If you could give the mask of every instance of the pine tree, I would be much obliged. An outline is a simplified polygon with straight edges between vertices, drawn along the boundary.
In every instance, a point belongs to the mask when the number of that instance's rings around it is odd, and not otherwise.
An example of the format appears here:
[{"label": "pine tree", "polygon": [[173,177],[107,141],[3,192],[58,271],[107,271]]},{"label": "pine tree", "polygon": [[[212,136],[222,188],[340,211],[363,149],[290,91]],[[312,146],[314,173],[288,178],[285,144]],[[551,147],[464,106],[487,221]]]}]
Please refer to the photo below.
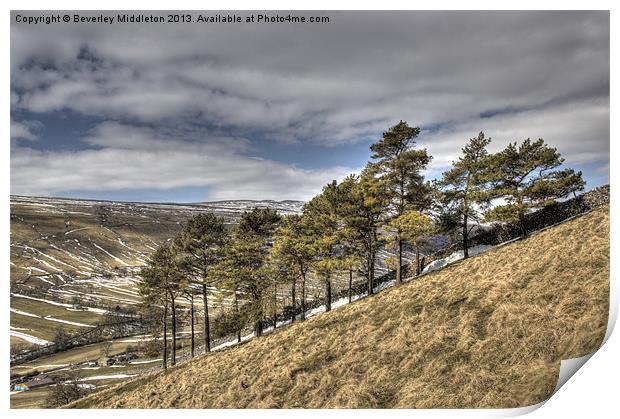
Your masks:
[{"label": "pine tree", "polygon": [[384,186],[382,179],[376,177],[373,172],[365,168],[359,177],[351,175],[342,182],[341,187],[347,192],[340,206],[340,216],[346,230],[347,239],[355,248],[355,255],[363,260],[360,269],[361,273],[366,277],[368,292],[370,296],[374,291],[375,265],[377,253],[384,242],[384,238],[380,235],[380,230],[383,224],[383,215],[389,199]]},{"label": "pine tree", "polygon": [[[405,121],[401,121],[383,134],[383,138],[369,148],[373,153],[371,157],[374,161],[368,165],[371,170],[381,177],[383,185],[387,191],[389,199],[388,218],[396,218],[411,210],[423,210],[429,205],[429,190],[424,183],[424,178],[421,172],[426,168],[432,157],[428,155],[425,149],[415,149],[415,140],[420,132],[420,127],[410,127]],[[396,254],[396,283],[402,282],[402,266],[403,238],[401,232],[397,230],[395,236]]]},{"label": "pine tree", "polygon": [[291,322],[295,320],[296,312],[295,302],[296,286],[297,279],[301,280],[301,320],[305,320],[306,288],[306,283],[311,262],[314,257],[314,232],[308,216],[302,215],[290,215],[284,219],[282,225],[275,235],[273,251],[273,257],[278,260],[281,264],[287,265],[291,271],[295,273],[292,279],[292,296],[293,302]]},{"label": "pine tree", "polygon": [[342,270],[342,259],[341,259],[331,254],[322,257],[313,262],[313,268],[316,275],[323,282],[325,290],[325,303],[326,311],[331,311],[332,297],[332,277],[338,272]]},{"label": "pine tree", "polygon": [[184,266],[193,282],[201,285],[204,317],[203,326],[203,333],[205,352],[209,352],[211,339],[210,333],[209,316],[208,290],[216,282],[216,278],[209,275],[221,257],[221,249],[227,239],[227,233],[223,219],[211,213],[202,213],[194,216],[189,220],[182,230],[175,238],[174,243],[185,255]]},{"label": "pine tree", "polygon": [[196,290],[191,286],[194,284],[188,283],[186,287],[182,292],[187,301],[190,305],[190,340],[190,356],[192,359],[195,355],[195,305],[194,301],[195,301]]},{"label": "pine tree", "polygon": [[421,274],[420,259],[420,247],[424,244],[424,240],[436,231],[430,217],[418,211],[409,211],[396,218],[395,218],[390,222],[390,226],[396,231],[400,232],[402,238],[410,243],[415,247],[416,253],[416,275]]},{"label": "pine tree", "polygon": [[272,242],[272,237],[279,223],[281,218],[274,210],[267,208],[256,208],[251,211],[243,213],[239,223],[234,230],[232,239],[228,245],[224,248],[223,257],[218,266],[218,272],[225,272],[228,279],[226,283],[243,293],[250,300],[241,306],[245,318],[254,323],[254,332],[256,336],[262,335],[263,323],[269,302],[268,289],[272,286],[271,269],[267,262]]},{"label": "pine tree", "polygon": [[439,199],[441,204],[442,216],[444,223],[444,230],[450,232],[455,230],[460,232],[464,254],[464,258],[468,258],[469,236],[471,229],[468,223],[480,220],[480,209],[487,205],[489,201],[488,184],[485,174],[486,166],[488,162],[488,153],[486,149],[491,140],[481,131],[477,137],[471,138],[466,146],[462,150],[462,156],[452,164],[452,168],[442,174],[442,178],[434,184],[440,190]]},{"label": "pine tree", "polygon": [[341,243],[343,238],[341,235],[344,225],[339,218],[339,212],[344,199],[336,181],[332,181],[324,187],[321,193],[316,196],[304,206],[303,213],[310,223],[313,246],[313,259],[311,263],[313,270],[324,283],[325,291],[325,301],[326,311],[331,311],[332,289],[332,276],[343,269],[346,265],[345,260],[346,255],[345,248]]},{"label": "pine tree", "polygon": [[360,244],[358,232],[349,221],[351,221],[351,205],[356,203],[352,197],[358,182],[354,176],[349,176],[337,185],[336,193],[338,203],[336,209],[337,222],[339,226],[338,240],[342,253],[342,264],[348,272],[348,298],[349,304],[352,300],[352,294],[353,274],[358,272],[364,260],[363,255],[363,248]]},{"label": "pine tree", "polygon": [[172,331],[172,353],[171,364],[175,366],[176,360],[176,300],[184,286],[184,277],[179,266],[178,254],[175,248],[169,244],[163,244],[148,258],[147,264],[141,271],[142,280],[139,286],[140,293],[145,303],[149,303],[158,302],[164,306],[163,321],[163,344],[164,351],[163,364],[163,368],[167,368],[167,325],[168,307],[170,307],[172,317],[171,321]]},{"label": "pine tree", "polygon": [[585,183],[580,172],[576,172],[572,169],[556,170],[564,161],[557,149],[546,145],[543,139],[539,139],[533,142],[529,139],[525,139],[521,144],[511,143],[503,150],[489,157],[486,177],[492,183],[491,194],[493,198],[501,198],[506,202],[490,209],[485,215],[487,220],[494,221],[518,222],[522,235],[526,237],[528,233],[525,221],[525,215],[529,212],[547,205],[555,200],[584,189]]},{"label": "pine tree", "polygon": [[[277,239],[274,238],[274,245],[271,250],[268,264],[272,282],[272,296],[273,296],[270,308],[274,330],[277,326],[278,305],[280,298],[279,292],[282,285],[290,286],[291,282],[295,282],[296,271],[287,260],[280,258],[276,251]],[[292,303],[293,311],[293,317],[294,315],[294,303]]]}]

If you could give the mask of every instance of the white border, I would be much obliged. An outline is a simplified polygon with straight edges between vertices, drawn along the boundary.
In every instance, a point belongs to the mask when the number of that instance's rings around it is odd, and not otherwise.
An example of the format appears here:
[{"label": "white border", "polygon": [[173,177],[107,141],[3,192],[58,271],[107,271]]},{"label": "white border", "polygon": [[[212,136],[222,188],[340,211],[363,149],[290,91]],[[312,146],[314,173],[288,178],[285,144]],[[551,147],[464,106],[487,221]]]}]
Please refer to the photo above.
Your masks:
[{"label": "white border", "polygon": [[[611,10],[611,75],[616,67],[617,32],[614,28],[615,14],[614,5],[618,2],[593,0],[586,2],[567,1],[559,2],[524,0],[517,2],[476,1],[460,2],[456,1],[410,2],[404,1],[384,0],[380,2],[323,0],[290,2],[269,0],[260,2],[240,1],[215,1],[207,2],[180,0],[174,2],[110,0],[105,2],[57,1],[53,3],[41,1],[10,1],[3,2],[7,6],[3,22],[2,38],[5,54],[5,63],[2,67],[4,117],[2,121],[3,132],[8,136],[10,123],[10,81],[8,59],[10,47],[9,9],[34,10],[41,9],[76,10],[95,9],[104,10],[141,9],[220,10],[381,10],[385,9],[452,10],[527,10],[532,9]],[[544,418],[551,417],[609,417],[618,411],[617,380],[620,342],[617,333],[612,335],[606,343],[588,362],[588,366],[577,372],[576,377],[570,380],[541,408],[531,413],[530,417]],[[384,411],[362,410],[349,411],[341,410],[327,410],[267,411],[263,410],[187,411],[147,411],[143,410],[121,411],[88,411],[88,416],[95,418],[117,415],[124,417],[158,417],[182,415],[186,417],[202,417],[213,415],[219,418],[248,416],[263,418],[286,417],[292,414],[302,417],[338,417],[355,415],[356,419],[386,414],[399,417],[478,417],[503,416],[510,412],[491,410],[438,410],[429,411],[397,410]],[[9,165],[10,140],[6,138],[2,142],[0,196],[2,204],[0,208],[1,265],[4,269],[5,292],[4,297],[5,307],[9,306],[8,280],[9,276],[9,184]],[[53,410],[39,411],[14,410],[5,413],[22,417],[76,417],[86,412]],[[616,189],[612,185],[611,228],[611,255],[619,255],[618,234],[618,221],[620,214],[616,206]],[[616,258],[611,259],[612,294],[610,324],[614,323],[617,316],[618,294],[618,266]],[[611,141],[610,168],[610,180],[615,186],[617,170],[615,159],[618,155],[618,146],[615,141]],[[2,310],[2,336],[9,336],[8,310]],[[5,391],[2,397],[2,408],[9,410],[9,392]],[[5,343],[2,347],[1,359],[9,360],[8,347]],[[616,138],[617,129],[612,116],[610,138]],[[617,92],[616,85],[612,82],[611,103]],[[5,377],[9,377],[9,364],[5,361],[4,368]]]}]

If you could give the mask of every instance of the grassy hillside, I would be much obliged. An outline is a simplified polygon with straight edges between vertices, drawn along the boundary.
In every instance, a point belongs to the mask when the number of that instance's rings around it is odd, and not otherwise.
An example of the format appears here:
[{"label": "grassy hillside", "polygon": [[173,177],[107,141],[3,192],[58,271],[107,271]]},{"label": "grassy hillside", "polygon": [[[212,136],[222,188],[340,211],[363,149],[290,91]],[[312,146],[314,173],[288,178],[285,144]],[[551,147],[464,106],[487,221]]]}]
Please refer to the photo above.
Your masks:
[{"label": "grassy hillside", "polygon": [[427,408],[440,407],[513,407],[529,405],[543,400],[551,393],[556,383],[561,359],[578,357],[594,351],[601,343],[607,324],[609,284],[609,207],[605,206],[584,216],[422,277],[416,280],[241,345],[182,364],[176,368],[101,391],[75,403],[72,407],[144,408],[269,407]]}]

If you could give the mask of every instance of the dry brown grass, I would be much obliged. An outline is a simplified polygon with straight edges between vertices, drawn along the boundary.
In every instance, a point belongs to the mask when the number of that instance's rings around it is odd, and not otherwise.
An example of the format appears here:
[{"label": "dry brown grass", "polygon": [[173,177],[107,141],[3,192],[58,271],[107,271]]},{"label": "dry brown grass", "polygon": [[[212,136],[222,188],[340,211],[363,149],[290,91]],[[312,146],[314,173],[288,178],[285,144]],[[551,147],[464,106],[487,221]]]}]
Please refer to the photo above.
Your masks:
[{"label": "dry brown grass", "polygon": [[111,408],[268,408],[283,407],[330,408],[361,408],[516,407],[534,404],[548,397],[556,385],[560,360],[582,356],[596,350],[602,341],[607,325],[609,286],[609,207],[604,207],[582,217],[489,252],[366,299],[230,349],[203,357],[151,377],[146,377],[95,394],[76,403],[72,407]]}]

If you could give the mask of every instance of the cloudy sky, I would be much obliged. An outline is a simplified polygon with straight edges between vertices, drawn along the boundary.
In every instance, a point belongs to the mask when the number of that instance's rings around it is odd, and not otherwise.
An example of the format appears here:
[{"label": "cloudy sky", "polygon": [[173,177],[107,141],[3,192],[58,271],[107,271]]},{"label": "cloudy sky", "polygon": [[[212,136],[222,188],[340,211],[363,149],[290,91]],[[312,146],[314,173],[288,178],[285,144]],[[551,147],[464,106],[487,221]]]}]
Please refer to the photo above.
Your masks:
[{"label": "cloudy sky", "polygon": [[609,13],[597,12],[328,12],[329,24],[70,24],[30,25],[15,22],[15,15],[41,16],[38,12],[12,12],[11,35],[11,194],[18,194],[149,201],[189,202],[224,199],[309,199],[327,182],[359,170],[369,158],[368,146],[400,119],[423,128],[418,143],[435,157],[426,174],[435,178],[456,159],[463,144],[482,130],[493,139],[491,151],[499,150],[511,141],[542,137],[565,156],[567,165],[583,171],[589,187],[609,182]]}]

